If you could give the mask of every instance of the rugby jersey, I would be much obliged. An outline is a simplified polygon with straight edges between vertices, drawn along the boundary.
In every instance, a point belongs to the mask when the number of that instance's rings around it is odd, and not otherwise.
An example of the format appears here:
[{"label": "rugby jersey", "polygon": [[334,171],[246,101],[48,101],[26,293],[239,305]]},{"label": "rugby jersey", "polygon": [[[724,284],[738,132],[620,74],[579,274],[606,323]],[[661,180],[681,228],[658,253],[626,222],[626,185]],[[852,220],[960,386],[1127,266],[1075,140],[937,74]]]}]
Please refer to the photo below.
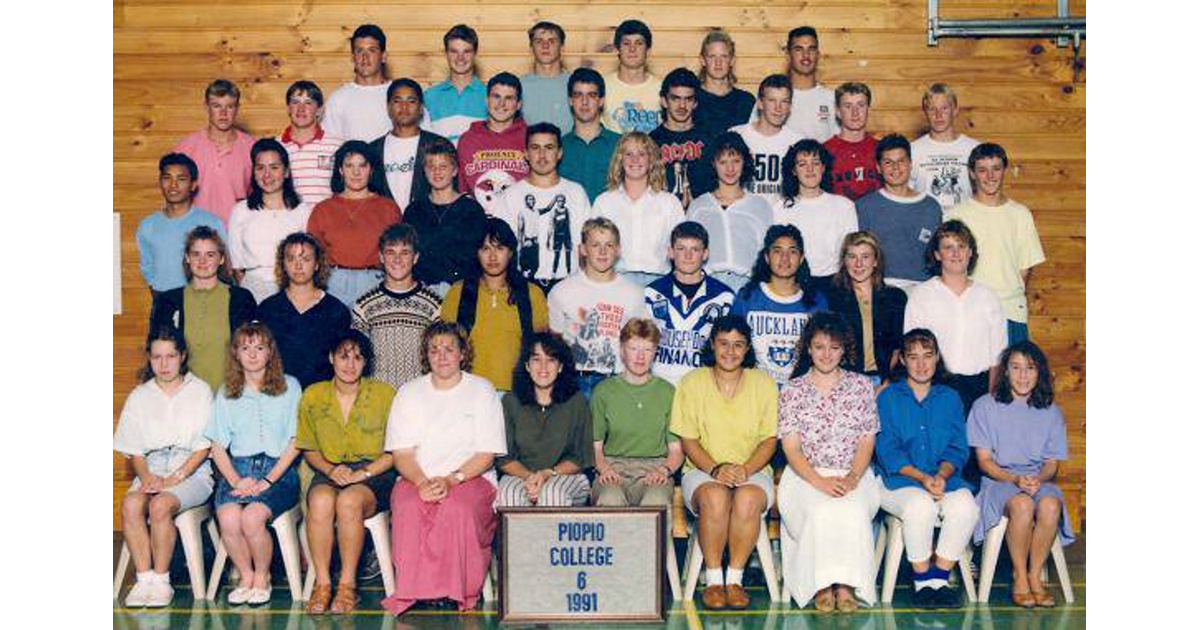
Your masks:
[{"label": "rugby jersey", "polygon": [[646,307],[662,333],[652,373],[676,385],[687,372],[700,366],[701,352],[707,342],[713,321],[730,312],[734,299],[734,293],[728,286],[707,274],[693,297],[689,299],[676,284],[673,274],[667,274],[650,283],[645,289]]}]

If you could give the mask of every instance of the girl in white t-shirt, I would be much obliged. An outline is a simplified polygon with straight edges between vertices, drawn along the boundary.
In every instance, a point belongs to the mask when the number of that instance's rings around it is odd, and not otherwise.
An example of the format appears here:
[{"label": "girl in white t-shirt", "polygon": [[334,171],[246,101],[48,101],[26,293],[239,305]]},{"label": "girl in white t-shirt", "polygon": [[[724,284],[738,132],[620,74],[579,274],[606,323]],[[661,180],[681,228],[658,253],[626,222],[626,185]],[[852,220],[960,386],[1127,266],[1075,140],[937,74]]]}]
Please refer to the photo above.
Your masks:
[{"label": "girl in white t-shirt", "polygon": [[255,142],[251,150],[253,173],[249,195],[233,207],[229,223],[229,253],[236,280],[240,286],[249,290],[259,303],[279,290],[275,274],[275,257],[277,244],[288,234],[305,231],[312,206],[302,201],[294,187],[288,153],[281,143],[271,138],[264,138]]},{"label": "girl in white t-shirt", "polygon": [[795,225],[801,231],[806,245],[805,254],[811,269],[815,288],[825,294],[829,294],[832,278],[840,264],[840,248],[845,236],[858,230],[858,222],[854,204],[848,198],[830,193],[832,154],[815,140],[807,139],[794,144],[788,151],[783,160],[783,192],[781,200],[774,210],[775,222]]}]

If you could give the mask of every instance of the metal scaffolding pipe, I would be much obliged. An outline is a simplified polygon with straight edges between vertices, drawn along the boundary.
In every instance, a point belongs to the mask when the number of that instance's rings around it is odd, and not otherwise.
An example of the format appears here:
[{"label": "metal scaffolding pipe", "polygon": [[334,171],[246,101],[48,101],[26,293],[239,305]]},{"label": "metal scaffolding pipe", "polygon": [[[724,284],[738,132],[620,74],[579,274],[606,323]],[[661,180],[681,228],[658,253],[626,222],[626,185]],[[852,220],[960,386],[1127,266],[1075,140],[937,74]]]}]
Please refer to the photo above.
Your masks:
[{"label": "metal scaffolding pipe", "polygon": [[1057,0],[1057,17],[1045,18],[942,20],[939,16],[939,0],[927,0],[928,12],[928,46],[936,46],[941,37],[1012,37],[1035,38],[1055,38],[1058,46],[1063,47],[1073,42],[1077,50],[1082,39],[1086,37],[1086,19],[1081,17],[1069,17],[1068,0]]},{"label": "metal scaffolding pipe", "polygon": [[1021,19],[985,19],[963,20],[947,20],[937,19],[937,25],[938,29],[957,28],[972,28],[976,29],[1018,27],[1071,28],[1084,28],[1086,23],[1085,18],[1023,18]]}]

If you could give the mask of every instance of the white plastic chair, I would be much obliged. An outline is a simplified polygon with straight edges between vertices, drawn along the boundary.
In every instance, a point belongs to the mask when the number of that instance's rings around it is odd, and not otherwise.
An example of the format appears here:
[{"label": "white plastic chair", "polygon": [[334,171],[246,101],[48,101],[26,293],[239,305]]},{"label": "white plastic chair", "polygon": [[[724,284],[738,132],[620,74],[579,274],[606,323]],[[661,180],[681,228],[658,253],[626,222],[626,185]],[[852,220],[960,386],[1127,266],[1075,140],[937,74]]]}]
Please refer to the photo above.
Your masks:
[{"label": "white plastic chair", "polygon": [[[892,603],[899,568],[903,554],[904,547],[903,532],[903,521],[895,515],[886,514],[885,520],[887,545],[881,599],[881,603]],[[968,543],[957,564],[963,583],[963,587],[969,602],[977,602],[977,596],[973,579],[970,569],[970,562],[973,552],[972,544]],[[940,519],[935,527],[941,527]]]},{"label": "white plastic chair", "polygon": [[[1000,551],[1004,544],[1004,539],[1009,519],[1004,515],[995,527],[987,531],[984,543],[982,563],[980,570],[979,603],[987,603],[989,599],[995,571]],[[1074,603],[1075,599],[1060,535],[1056,533],[1051,549],[1051,555],[1058,576],[1064,599],[1068,604]]]},{"label": "white plastic chair", "polygon": [[[766,515],[764,511],[760,525],[760,529],[755,548],[762,568],[769,593],[772,601],[782,601],[778,576],[775,569],[774,554],[767,531]],[[687,573],[686,584],[684,588],[683,597],[685,601],[692,601],[703,565],[703,556],[700,546],[697,529],[694,527],[689,537],[688,550],[685,562]]]},{"label": "white plastic chair", "polygon": [[[293,601],[301,601],[303,593],[303,583],[300,564],[300,545],[298,533],[298,523],[301,519],[301,508],[297,505],[275,518],[270,525],[275,531],[286,573],[290,592]],[[208,528],[216,553],[205,599],[215,601],[228,556],[220,537],[215,518],[209,522]]]},{"label": "white plastic chair", "polygon": [[[377,513],[364,521],[364,525],[372,540],[380,567],[386,596],[391,596],[395,589],[395,575],[392,561],[390,529],[390,512],[386,510]],[[305,577],[302,600],[308,601],[315,585],[316,574],[313,568],[313,561],[306,533],[306,523],[301,523],[298,534],[302,550],[309,568]]]},{"label": "white plastic chair", "polygon": [[[189,573],[193,597],[198,600],[206,593],[205,571],[204,571],[201,527],[204,521],[210,519],[212,515],[209,506],[205,504],[181,512],[174,517],[174,523],[178,531]],[[123,544],[120,554],[113,584],[113,598],[116,599],[123,584],[131,561],[131,555],[127,544]]]}]

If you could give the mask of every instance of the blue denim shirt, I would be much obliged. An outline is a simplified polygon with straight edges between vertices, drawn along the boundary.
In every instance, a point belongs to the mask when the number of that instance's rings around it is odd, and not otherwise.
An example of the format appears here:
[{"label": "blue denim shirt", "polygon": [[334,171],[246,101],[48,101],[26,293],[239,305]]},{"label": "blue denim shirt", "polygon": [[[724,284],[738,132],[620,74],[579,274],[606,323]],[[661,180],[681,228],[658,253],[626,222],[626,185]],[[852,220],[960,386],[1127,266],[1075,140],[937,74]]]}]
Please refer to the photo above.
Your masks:
[{"label": "blue denim shirt", "polygon": [[905,379],[884,389],[877,398],[881,428],[876,438],[875,459],[885,487],[892,490],[904,487],[921,487],[917,481],[901,474],[899,470],[908,464],[929,475],[936,474],[939,464],[944,461],[954,465],[955,471],[946,482],[946,492],[969,486],[960,475],[968,456],[965,415],[961,398],[949,386],[934,384],[923,400],[919,402]]}]

